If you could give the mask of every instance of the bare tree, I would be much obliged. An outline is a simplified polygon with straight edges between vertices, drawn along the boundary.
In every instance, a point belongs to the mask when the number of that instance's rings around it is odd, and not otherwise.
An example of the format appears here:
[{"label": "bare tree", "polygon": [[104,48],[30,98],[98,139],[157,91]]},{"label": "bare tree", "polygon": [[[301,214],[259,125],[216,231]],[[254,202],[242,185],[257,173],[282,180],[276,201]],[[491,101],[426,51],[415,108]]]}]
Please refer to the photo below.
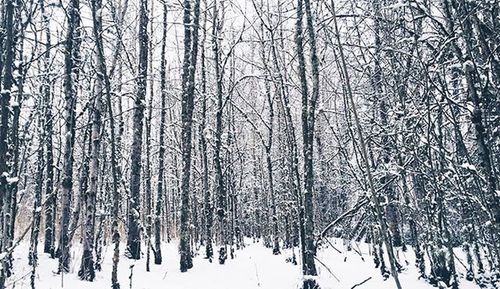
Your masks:
[{"label": "bare tree", "polygon": [[149,43],[147,30],[148,22],[147,1],[139,1],[140,8],[139,13],[139,30],[138,34],[139,50],[139,62],[137,77],[137,91],[135,99],[135,104],[133,122],[133,137],[131,157],[130,184],[130,206],[128,216],[127,252],[129,257],[133,259],[140,259],[141,253],[140,202],[141,172],[142,141],[143,139],[143,124],[147,79],[148,47]]},{"label": "bare tree", "polygon": [[75,111],[77,100],[77,92],[79,69],[81,39],[80,38],[80,5],[79,0],[72,0],[67,10],[68,16],[68,28],[64,53],[65,53],[65,69],[64,90],[66,103],[65,108],[64,160],[61,190],[62,196],[60,237],[59,244],[60,251],[59,260],[59,272],[68,272],[69,269],[70,257],[69,251],[71,246],[70,242],[69,229],[71,218],[72,191],[73,185],[73,149],[75,138],[75,124],[76,120]]},{"label": "bare tree", "polygon": [[185,272],[192,267],[192,260],[190,244],[190,217],[190,206],[189,201],[191,192],[190,187],[191,159],[192,123],[194,104],[195,76],[198,47],[198,36],[200,9],[200,0],[196,0],[193,9],[194,14],[191,20],[191,0],[184,0],[184,16],[183,20],[184,28],[184,54],[182,72],[182,129],[181,138],[182,166],[181,189],[181,206],[180,229],[180,243],[179,247],[180,259],[180,268],[181,272]]},{"label": "bare tree", "polygon": [[167,4],[163,3],[162,34],[162,39],[160,69],[160,92],[161,96],[159,138],[158,174],[155,213],[154,223],[155,229],[154,263],[158,265],[162,263],[161,243],[162,219],[162,210],[164,202],[164,195],[163,188],[164,190],[165,166],[165,137],[166,115],[167,86],[166,71],[166,57],[167,25],[167,17],[168,13]]}]

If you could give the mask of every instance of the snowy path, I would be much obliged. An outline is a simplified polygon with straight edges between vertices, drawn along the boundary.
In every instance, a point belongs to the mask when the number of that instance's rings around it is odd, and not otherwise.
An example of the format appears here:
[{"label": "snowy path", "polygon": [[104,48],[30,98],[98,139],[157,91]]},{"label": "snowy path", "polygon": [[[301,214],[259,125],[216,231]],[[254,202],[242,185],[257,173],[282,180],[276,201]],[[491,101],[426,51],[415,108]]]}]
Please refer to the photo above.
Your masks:
[{"label": "snowy path", "polygon": [[[194,260],[194,268],[186,273],[180,273],[178,268],[179,260],[176,243],[164,244],[163,248],[164,264],[159,266],[151,264],[151,272],[145,272],[145,258],[138,261],[128,260],[122,256],[119,267],[119,277],[121,288],[144,289],[158,289],[162,288],[183,289],[291,289],[299,288],[301,282],[300,266],[295,266],[284,261],[291,256],[291,252],[287,251],[277,256],[272,255],[271,250],[263,247],[261,243],[254,244],[247,241],[247,246],[243,249],[236,252],[236,259],[228,259],[225,265],[219,265],[216,260],[212,263],[198,255]],[[392,278],[384,282],[378,270],[374,268],[373,261],[368,254],[368,247],[362,246],[358,250],[362,255],[365,261],[355,251],[339,253],[333,249],[321,250],[318,254],[318,260],[325,264],[316,263],[319,273],[319,281],[323,289],[343,288],[347,289],[371,277],[367,282],[356,288],[365,289],[388,289],[395,288]],[[73,249],[73,255],[72,272],[63,276],[55,274],[57,266],[57,260],[51,260],[41,253],[36,284],[36,289],[53,289],[57,288],[82,289],[101,289],[110,288],[111,257],[112,253],[111,247],[106,247],[103,271],[97,272],[97,276],[94,282],[79,281],[77,274],[81,256],[80,246]],[[15,252],[15,275],[9,279],[7,288],[14,288],[19,289],[30,288],[29,281],[30,268],[27,263],[27,244],[23,244]],[[422,280],[417,280],[417,273],[414,265],[409,265],[401,275],[401,281],[404,289],[421,289],[434,288]],[[400,261],[406,260],[413,264],[413,253],[409,252],[400,255]],[[461,288],[479,288],[462,279]],[[132,288],[129,278],[131,265],[134,265],[133,269]],[[335,247],[343,251],[342,243],[336,242]],[[328,266],[332,273],[323,266]]]}]

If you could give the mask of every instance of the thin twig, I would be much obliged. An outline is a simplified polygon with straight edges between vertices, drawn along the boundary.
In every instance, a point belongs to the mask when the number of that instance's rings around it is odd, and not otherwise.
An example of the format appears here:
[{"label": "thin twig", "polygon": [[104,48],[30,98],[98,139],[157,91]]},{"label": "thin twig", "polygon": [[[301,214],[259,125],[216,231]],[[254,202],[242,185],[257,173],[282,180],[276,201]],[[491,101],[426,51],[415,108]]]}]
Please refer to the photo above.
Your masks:
[{"label": "thin twig", "polygon": [[362,285],[371,279],[373,278],[371,277],[368,278],[361,282],[356,284],[355,285],[350,288],[353,289],[357,287]]},{"label": "thin twig", "polygon": [[330,274],[340,283],[341,282],[339,278],[334,274],[333,273],[328,266],[327,266],[315,256],[314,257],[315,261],[316,260],[327,269]]}]

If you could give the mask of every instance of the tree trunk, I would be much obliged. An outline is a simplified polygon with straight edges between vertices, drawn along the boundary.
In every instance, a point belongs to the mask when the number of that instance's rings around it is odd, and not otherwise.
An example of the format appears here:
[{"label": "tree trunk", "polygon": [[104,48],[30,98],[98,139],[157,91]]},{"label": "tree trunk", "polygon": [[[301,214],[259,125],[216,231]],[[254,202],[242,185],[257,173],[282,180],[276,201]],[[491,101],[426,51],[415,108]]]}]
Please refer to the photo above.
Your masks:
[{"label": "tree trunk", "polygon": [[76,120],[75,111],[77,100],[77,91],[80,56],[80,21],[79,0],[71,0],[68,8],[68,28],[65,46],[65,69],[64,90],[66,103],[65,104],[65,114],[64,121],[65,125],[63,166],[62,189],[62,202],[61,207],[62,211],[60,233],[60,242],[59,246],[61,250],[59,260],[59,272],[69,272],[70,258],[69,252],[71,247],[69,235],[69,229],[71,218],[72,188],[73,188],[73,149],[75,137],[75,130]]},{"label": "tree trunk", "polygon": [[[43,180],[44,172],[44,142],[45,132],[44,134],[45,126],[45,116],[43,111],[39,111],[39,123],[38,127],[39,145],[37,155],[37,161],[36,184],[34,192],[33,213],[33,223],[31,228],[31,232],[29,256],[29,263],[32,267],[30,278],[31,286],[34,289],[35,287],[36,268],[38,264],[38,254],[37,250],[41,219],[42,203]],[[39,106],[42,110],[46,108],[43,102],[46,100],[42,98]]]},{"label": "tree trunk", "polygon": [[190,193],[191,151],[192,123],[194,104],[195,72],[197,58],[198,44],[198,33],[200,9],[200,0],[195,1],[193,18],[191,21],[191,0],[184,0],[184,54],[182,74],[182,140],[181,138],[182,146],[181,150],[182,154],[181,200],[180,237],[179,253],[181,257],[180,260],[180,271],[185,272],[192,267],[192,261],[190,243],[190,203],[189,205]]},{"label": "tree trunk", "polygon": [[[268,120],[269,122],[266,126],[268,130],[267,143],[263,143],[265,148],[266,158],[266,165],[268,177],[269,192],[271,200],[272,227],[273,241],[273,254],[277,255],[281,253],[280,249],[278,233],[278,220],[276,204],[274,182],[273,174],[272,155],[273,140],[274,126],[274,99],[271,93],[270,83],[266,78],[265,83],[265,90],[269,114]],[[265,48],[265,44],[262,40],[261,44],[262,54],[261,58],[267,73],[271,73],[271,72],[267,64],[267,60]],[[261,31],[264,38],[263,23],[261,26]],[[273,33],[273,30],[268,32]]]},{"label": "tree trunk", "polygon": [[[149,43],[150,46],[149,51],[149,68],[151,77],[150,78],[150,87],[149,89],[150,95],[148,107],[148,113],[145,120],[146,130],[145,136],[146,140],[146,165],[144,169],[145,179],[145,207],[146,215],[145,219],[146,227],[146,265],[146,271],[150,272],[150,255],[152,244],[151,240],[152,236],[152,203],[153,199],[152,194],[152,184],[151,180],[152,176],[151,171],[151,136],[152,116],[154,92],[154,78],[152,77],[153,73],[153,26],[151,23],[150,28],[150,33],[151,37]],[[152,5],[151,9],[153,9]]]},{"label": "tree trunk", "polygon": [[158,172],[157,191],[155,211],[155,240],[154,263],[158,265],[162,263],[161,244],[162,215],[163,199],[164,174],[165,158],[165,137],[166,115],[166,100],[167,96],[166,69],[166,50],[167,28],[167,16],[168,12],[166,2],[163,5],[163,23],[162,21],[163,28],[161,54],[160,75],[161,105],[159,135],[159,158],[158,156],[159,163]]},{"label": "tree trunk", "polygon": [[314,256],[316,249],[314,243],[314,228],[313,191],[314,187],[313,160],[314,129],[316,104],[319,96],[319,61],[317,57],[316,50],[315,29],[312,22],[312,14],[309,0],[304,0],[307,23],[307,29],[311,51],[311,60],[313,81],[312,94],[310,100],[309,97],[304,52],[302,24],[303,12],[303,5],[302,0],[298,0],[297,5],[296,42],[299,65],[299,72],[302,100],[302,124],[303,144],[304,166],[304,224],[300,225],[304,227],[304,236],[302,239],[304,249],[302,253],[303,259],[303,266],[302,270],[305,277],[303,288],[306,289],[318,288],[319,286],[311,276],[317,276]]},{"label": "tree trunk", "polygon": [[107,110],[109,118],[109,125],[111,156],[112,192],[112,225],[111,229],[112,237],[112,241],[114,245],[112,263],[113,261],[111,276],[112,289],[119,289],[120,287],[117,274],[118,273],[119,251],[120,238],[118,221],[119,223],[119,217],[120,203],[121,199],[119,190],[121,171],[118,162],[118,156],[117,143],[118,139],[115,135],[115,121],[113,111],[113,106],[111,96],[111,85],[106,66],[106,62],[104,56],[104,52],[102,40],[102,25],[94,25],[94,29],[93,31],[96,43],[98,62],[98,72],[97,76],[101,78],[105,89]]},{"label": "tree trunk", "polygon": [[[8,138],[9,126],[9,118],[10,110],[9,106],[11,97],[11,90],[13,82],[13,74],[14,50],[15,43],[14,36],[14,0],[6,0],[3,8],[2,23],[3,25],[1,39],[4,49],[0,56],[2,63],[0,63],[1,74],[0,89],[0,105],[1,112],[0,135],[0,254],[4,252],[10,242],[10,233],[8,230],[11,220],[9,188],[8,180],[9,178],[9,142]],[[6,257],[0,260],[0,288],[3,288],[5,279],[10,276],[10,257]]]},{"label": "tree trunk", "polygon": [[45,135],[44,144],[46,147],[46,183],[45,194],[46,198],[45,209],[45,221],[44,244],[44,253],[49,254],[51,258],[55,258],[55,227],[57,203],[56,191],[54,188],[54,171],[53,148],[52,140],[53,128],[52,101],[51,89],[52,85],[50,78],[50,70],[51,52],[50,54],[51,42],[50,21],[45,11],[45,0],[40,0],[39,6],[40,4],[41,13],[43,16],[43,25],[45,38],[45,45],[44,47],[46,50],[44,58],[44,76],[42,85],[43,89],[42,95],[43,94],[45,109]]},{"label": "tree trunk", "polygon": [[[393,146],[393,140],[390,139],[388,130],[389,126],[389,121],[388,110],[389,110],[387,98],[389,94],[384,92],[382,85],[382,71],[380,63],[381,41],[381,27],[380,23],[381,15],[381,5],[378,0],[373,2],[374,15],[374,22],[375,52],[373,62],[374,60],[373,79],[372,83],[376,98],[379,102],[379,108],[378,106],[380,122],[383,130],[381,140],[381,153],[382,169],[387,171],[386,167],[391,163],[391,157],[394,153]],[[384,188],[384,193],[388,202],[385,209],[385,214],[387,221],[389,230],[393,245],[398,247],[402,245],[401,234],[399,228],[399,216],[398,209],[396,206],[396,192],[389,173],[383,173],[379,180],[380,186]]]},{"label": "tree trunk", "polygon": [[[104,88],[102,72],[102,64],[98,63],[102,60],[96,54],[96,62],[98,67],[97,72],[98,76],[95,83],[93,105],[93,116],[91,132],[91,148],[89,178],[89,189],[84,194],[84,199],[85,217],[83,225],[84,229],[83,244],[83,252],[81,264],[78,274],[81,280],[93,281],[95,277],[94,264],[94,258],[93,254],[94,250],[96,207],[97,195],[98,193],[101,145],[102,107],[102,95]],[[96,15],[101,12],[101,0],[91,0],[91,6],[94,29],[94,37],[101,37],[102,31],[101,15]]]},{"label": "tree trunk", "polygon": [[130,195],[130,206],[128,216],[127,252],[130,259],[140,259],[141,255],[141,247],[140,204],[141,165],[143,130],[143,123],[147,80],[148,46],[149,43],[147,29],[148,21],[148,15],[147,11],[148,5],[147,0],[142,0],[138,2],[140,6],[139,15],[139,30],[138,34],[139,50],[139,61],[137,81],[137,91],[135,99],[135,103],[133,119],[133,140],[131,150]]},{"label": "tree trunk", "polygon": [[213,202],[209,187],[208,156],[206,135],[207,113],[207,105],[206,76],[205,50],[206,34],[206,27],[207,17],[205,14],[203,26],[203,35],[201,53],[201,82],[202,104],[202,118],[199,130],[200,138],[200,145],[202,168],[203,168],[202,177],[202,188],[204,196],[203,209],[205,225],[205,257],[211,261],[213,257],[213,235],[212,231],[213,223]]},{"label": "tree trunk", "polygon": [[214,153],[215,174],[216,174],[215,180],[217,205],[216,212],[219,222],[219,263],[223,265],[227,257],[226,243],[227,243],[225,231],[227,214],[227,203],[226,205],[227,194],[224,182],[221,151],[222,143],[223,119],[223,72],[221,69],[219,41],[220,29],[221,29],[218,14],[217,0],[216,2],[215,0],[213,8],[213,27],[212,31],[213,37],[212,41],[213,47],[215,73],[217,105],[216,116],[215,142]]}]

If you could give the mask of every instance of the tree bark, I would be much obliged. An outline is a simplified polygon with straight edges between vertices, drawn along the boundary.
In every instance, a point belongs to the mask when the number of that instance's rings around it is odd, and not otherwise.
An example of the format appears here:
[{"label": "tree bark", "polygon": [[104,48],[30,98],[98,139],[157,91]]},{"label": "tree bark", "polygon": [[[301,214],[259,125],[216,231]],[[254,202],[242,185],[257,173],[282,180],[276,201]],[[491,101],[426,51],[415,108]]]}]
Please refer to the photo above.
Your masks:
[{"label": "tree bark", "polygon": [[[383,130],[381,140],[381,152],[382,170],[387,170],[385,166],[389,165],[391,161],[391,157],[394,153],[393,146],[394,141],[389,138],[389,110],[387,97],[389,96],[389,93],[385,93],[382,84],[382,69],[380,64],[382,44],[381,36],[382,32],[380,22],[382,17],[381,12],[381,4],[379,0],[373,1],[374,19],[375,54],[373,59],[374,65],[372,76],[372,83],[375,95],[375,99],[379,101],[378,111],[381,125]],[[399,216],[398,209],[396,205],[396,192],[388,172],[379,177],[380,186],[384,188],[384,193],[387,199],[387,204],[385,208],[385,213],[392,242],[394,246],[398,247],[402,245],[401,233],[399,229]]]},{"label": "tree bark", "polygon": [[[38,253],[37,249],[38,243],[38,238],[40,229],[42,205],[43,178],[44,174],[44,144],[45,132],[44,134],[45,126],[45,116],[43,111],[39,111],[39,122],[38,127],[39,145],[37,153],[37,161],[36,184],[34,192],[33,213],[33,223],[31,228],[31,232],[29,256],[29,263],[32,267],[30,278],[31,287],[34,289],[35,287],[36,268],[38,264]],[[46,100],[42,98],[41,103],[38,104],[43,109],[47,109],[43,102]],[[41,89],[43,92],[43,85]]]},{"label": "tree bark", "polygon": [[62,203],[61,208],[62,212],[61,221],[59,246],[61,250],[59,260],[59,272],[69,272],[70,257],[69,252],[71,246],[69,235],[69,228],[71,220],[71,209],[73,181],[73,149],[75,138],[75,130],[76,120],[75,111],[77,100],[77,91],[80,56],[80,19],[79,0],[71,0],[68,9],[68,29],[66,37],[65,50],[65,77],[64,81],[65,105],[65,115],[64,119],[65,127],[62,187],[61,191],[62,195]]},{"label": "tree bark", "polygon": [[302,0],[297,0],[296,44],[297,54],[299,64],[298,70],[299,72],[302,100],[302,123],[303,145],[304,167],[304,208],[304,224],[300,225],[304,227],[304,235],[302,239],[304,249],[302,253],[303,259],[303,263],[302,270],[305,277],[303,287],[305,289],[319,288],[319,286],[311,276],[317,276],[317,274],[314,257],[316,249],[314,243],[314,221],[313,196],[314,184],[313,161],[314,130],[316,105],[319,95],[319,62],[316,51],[315,29],[312,22],[312,15],[310,1],[304,0],[306,16],[307,28],[311,50],[311,63],[313,82],[311,98],[309,95],[306,74],[306,67],[304,53],[302,20],[303,16],[303,5]]},{"label": "tree bark", "polygon": [[199,130],[200,138],[200,143],[201,159],[203,169],[202,176],[202,188],[204,196],[203,209],[205,224],[204,232],[205,242],[205,257],[211,261],[213,257],[213,234],[212,230],[213,224],[213,203],[209,188],[208,155],[206,134],[207,118],[207,104],[206,75],[205,49],[206,35],[206,27],[207,17],[205,14],[203,26],[203,38],[201,44],[201,83],[202,105],[202,117]]},{"label": "tree bark", "polygon": [[[151,241],[152,237],[152,204],[153,200],[152,191],[152,184],[151,180],[152,176],[151,171],[151,137],[152,115],[153,105],[154,91],[153,64],[153,24],[150,25],[149,54],[149,60],[150,79],[149,77],[150,86],[149,90],[150,94],[148,108],[148,113],[145,120],[146,131],[145,135],[146,141],[146,162],[144,170],[145,178],[145,210],[146,215],[144,219],[146,224],[146,262],[146,271],[150,272],[150,258],[152,243]],[[152,5],[151,9],[155,8]]]},{"label": "tree bark", "polygon": [[44,253],[49,254],[51,258],[55,258],[55,227],[57,203],[56,191],[54,188],[54,168],[52,136],[53,132],[52,98],[51,92],[52,84],[50,78],[50,67],[51,55],[50,51],[51,45],[51,40],[50,21],[45,11],[45,0],[40,0],[40,7],[43,20],[43,26],[45,38],[45,53],[43,65],[44,65],[44,76],[42,85],[43,89],[42,96],[43,94],[45,109],[45,135],[44,142],[46,153],[46,181],[45,194],[46,198],[45,209],[45,221],[44,244]]},{"label": "tree bark", "polygon": [[190,187],[191,159],[191,152],[192,124],[194,104],[195,72],[197,58],[198,44],[198,33],[200,9],[200,0],[195,0],[193,20],[191,17],[191,0],[184,0],[184,55],[182,73],[182,134],[181,138],[182,146],[182,165],[181,188],[180,246],[179,244],[180,262],[180,271],[185,272],[192,267],[192,260],[190,244],[190,206],[189,201],[191,192]]},{"label": "tree bark", "polygon": [[158,173],[157,190],[155,212],[155,240],[154,263],[158,265],[162,263],[161,244],[162,218],[163,198],[164,192],[163,192],[165,169],[164,170],[165,162],[165,137],[166,115],[167,86],[166,73],[166,50],[167,28],[167,16],[168,12],[166,2],[163,5],[163,19],[162,23],[163,27],[162,38],[160,71],[161,108],[160,115],[159,140],[159,156],[158,158],[159,162]]},{"label": "tree bark", "polygon": [[141,165],[143,130],[143,124],[145,105],[145,101],[147,82],[148,46],[149,43],[147,29],[148,21],[148,14],[147,12],[148,4],[147,0],[141,0],[139,3],[139,29],[138,33],[139,51],[139,62],[137,78],[137,90],[136,94],[133,121],[133,137],[131,157],[130,190],[130,206],[128,216],[127,252],[130,259],[140,259],[141,255],[141,245],[140,206]]},{"label": "tree bark", "polygon": [[[83,252],[81,264],[78,274],[81,280],[93,281],[95,277],[94,264],[94,258],[93,254],[94,250],[96,206],[99,182],[99,177],[101,141],[102,112],[103,108],[102,99],[104,88],[102,72],[102,65],[99,55],[96,55],[97,71],[98,76],[95,83],[93,103],[93,116],[91,132],[91,154],[90,159],[89,186],[89,190],[84,193],[84,197],[85,219],[83,224],[84,228],[83,245]],[[91,6],[93,23],[94,37],[102,37],[102,22],[101,24],[102,15],[97,15],[101,12],[102,0],[91,0]]]}]

